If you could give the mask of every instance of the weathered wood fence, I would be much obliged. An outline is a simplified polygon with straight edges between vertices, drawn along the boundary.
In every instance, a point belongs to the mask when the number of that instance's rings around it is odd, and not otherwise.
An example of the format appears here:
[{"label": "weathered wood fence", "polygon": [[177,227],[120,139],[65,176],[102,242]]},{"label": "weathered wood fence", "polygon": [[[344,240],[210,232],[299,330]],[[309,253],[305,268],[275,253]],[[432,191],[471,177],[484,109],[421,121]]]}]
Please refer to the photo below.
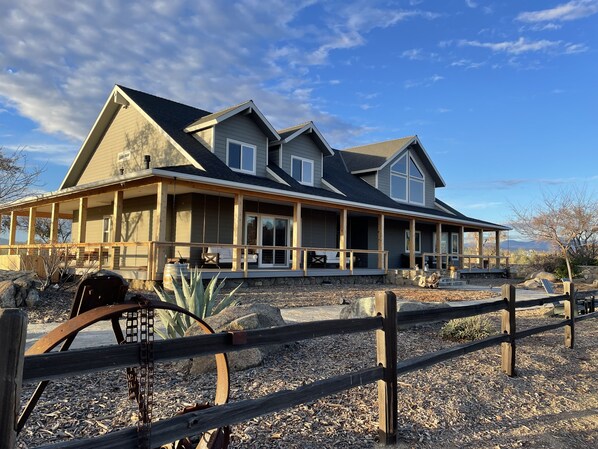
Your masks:
[{"label": "weathered wood fence", "polygon": [[[376,293],[377,316],[357,319],[319,321],[246,331],[242,344],[234,344],[232,333],[221,333],[154,342],[154,362],[162,362],[276,344],[281,344],[327,336],[370,331],[376,331],[377,366],[314,382],[292,390],[283,390],[260,398],[229,403],[159,421],[152,424],[151,433],[152,445],[156,446],[223,426],[234,424],[312,401],[359,386],[378,382],[379,424],[379,439],[384,444],[395,444],[397,436],[397,376],[491,346],[501,345],[503,371],[510,376],[515,376],[516,340],[564,326],[564,343],[567,348],[573,348],[575,322],[598,317],[598,311],[577,316],[573,285],[566,282],[564,295],[515,302],[515,287],[506,285],[502,288],[502,299],[466,306],[396,313],[396,296],[391,292]],[[21,384],[140,365],[140,351],[138,344],[117,345],[36,355],[24,357],[26,317],[23,311],[8,309],[0,312],[0,449],[13,449],[15,445],[15,426],[19,405]],[[502,310],[502,334],[397,362],[397,324],[412,324],[466,317]],[[137,427],[131,427],[96,437],[41,446],[42,449],[59,448],[112,448],[133,449],[138,447]],[[515,310],[564,301],[565,319],[550,324],[516,332]]]}]

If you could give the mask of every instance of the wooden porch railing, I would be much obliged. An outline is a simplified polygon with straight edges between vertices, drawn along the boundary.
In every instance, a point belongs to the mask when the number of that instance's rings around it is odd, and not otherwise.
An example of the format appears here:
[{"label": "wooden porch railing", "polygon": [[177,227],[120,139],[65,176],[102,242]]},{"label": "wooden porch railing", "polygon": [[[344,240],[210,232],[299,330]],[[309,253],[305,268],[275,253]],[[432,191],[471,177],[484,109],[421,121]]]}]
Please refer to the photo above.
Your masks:
[{"label": "wooden porch railing", "polygon": [[[482,255],[474,254],[442,253],[424,252],[422,255],[423,264],[428,263],[429,268],[432,268],[432,262],[436,261],[436,269],[448,269],[452,266],[458,269],[467,270],[477,269],[489,271],[493,269],[509,269],[509,256]],[[423,266],[419,268],[425,268]]]}]

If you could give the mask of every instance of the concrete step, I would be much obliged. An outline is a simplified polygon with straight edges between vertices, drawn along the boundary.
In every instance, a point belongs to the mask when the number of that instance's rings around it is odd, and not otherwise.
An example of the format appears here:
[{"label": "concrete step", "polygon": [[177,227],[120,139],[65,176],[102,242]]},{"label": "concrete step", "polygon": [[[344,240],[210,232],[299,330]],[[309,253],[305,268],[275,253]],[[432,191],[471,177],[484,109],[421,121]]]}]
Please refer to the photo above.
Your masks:
[{"label": "concrete step", "polygon": [[439,287],[452,286],[452,287],[459,286],[463,286],[467,285],[467,281],[459,279],[443,278],[441,278],[439,282]]}]

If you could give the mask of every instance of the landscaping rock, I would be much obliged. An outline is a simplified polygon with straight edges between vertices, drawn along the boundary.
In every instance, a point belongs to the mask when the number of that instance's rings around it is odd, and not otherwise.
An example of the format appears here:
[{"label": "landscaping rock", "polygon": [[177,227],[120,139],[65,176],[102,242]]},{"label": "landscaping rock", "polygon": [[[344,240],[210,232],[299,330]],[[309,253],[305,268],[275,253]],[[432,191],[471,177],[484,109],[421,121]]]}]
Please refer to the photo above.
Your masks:
[{"label": "landscaping rock", "polygon": [[0,308],[13,308],[17,306],[16,304],[15,295],[16,291],[14,283],[10,280],[0,281]]},{"label": "landscaping rock", "polygon": [[40,300],[40,295],[38,290],[34,288],[30,290],[29,291],[25,299],[25,303],[27,307],[34,307]]},{"label": "landscaping rock", "polygon": [[545,279],[551,282],[555,282],[559,280],[558,279],[553,273],[549,273],[544,271],[541,271],[533,273],[530,279],[541,280],[541,279]]},{"label": "landscaping rock", "polygon": [[534,278],[526,281],[522,284],[521,285],[524,287],[522,288],[531,289],[539,288],[541,285],[540,281]]},{"label": "landscaping rock", "polygon": [[[216,332],[229,331],[237,331],[267,328],[284,325],[285,323],[280,313],[280,309],[264,304],[252,304],[229,307],[218,314],[205,319],[206,323]],[[259,348],[252,348],[228,354],[230,371],[237,371],[260,365],[266,356],[281,349],[281,345],[275,345]],[[179,363],[181,371],[190,375],[200,374],[215,371],[215,360],[213,356],[204,356]],[[203,335],[203,331],[196,325],[192,325],[186,332],[185,336]]]},{"label": "landscaping rock", "polygon": [[360,318],[367,317],[376,316],[375,305],[375,297],[367,297],[355,300],[349,305],[341,309],[340,315],[340,319]]}]

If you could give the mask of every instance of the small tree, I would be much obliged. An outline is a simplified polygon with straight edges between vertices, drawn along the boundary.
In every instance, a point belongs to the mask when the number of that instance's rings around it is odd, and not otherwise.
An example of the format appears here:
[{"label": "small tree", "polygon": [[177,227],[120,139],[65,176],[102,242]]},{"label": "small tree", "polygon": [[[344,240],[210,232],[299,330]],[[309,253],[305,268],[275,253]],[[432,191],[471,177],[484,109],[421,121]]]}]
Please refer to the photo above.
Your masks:
[{"label": "small tree", "polygon": [[0,203],[6,203],[17,200],[28,194],[31,188],[35,186],[39,176],[43,172],[42,168],[28,166],[26,154],[22,148],[18,149],[13,152],[7,151],[4,147],[0,147]]},{"label": "small tree", "polygon": [[521,234],[529,239],[548,242],[560,251],[565,260],[569,277],[573,279],[573,272],[571,262],[594,252],[598,241],[598,199],[587,193],[585,189],[576,188],[569,190],[562,190],[551,196],[547,191],[543,193],[541,202],[525,207],[518,207],[511,205],[514,217],[510,224]]}]

